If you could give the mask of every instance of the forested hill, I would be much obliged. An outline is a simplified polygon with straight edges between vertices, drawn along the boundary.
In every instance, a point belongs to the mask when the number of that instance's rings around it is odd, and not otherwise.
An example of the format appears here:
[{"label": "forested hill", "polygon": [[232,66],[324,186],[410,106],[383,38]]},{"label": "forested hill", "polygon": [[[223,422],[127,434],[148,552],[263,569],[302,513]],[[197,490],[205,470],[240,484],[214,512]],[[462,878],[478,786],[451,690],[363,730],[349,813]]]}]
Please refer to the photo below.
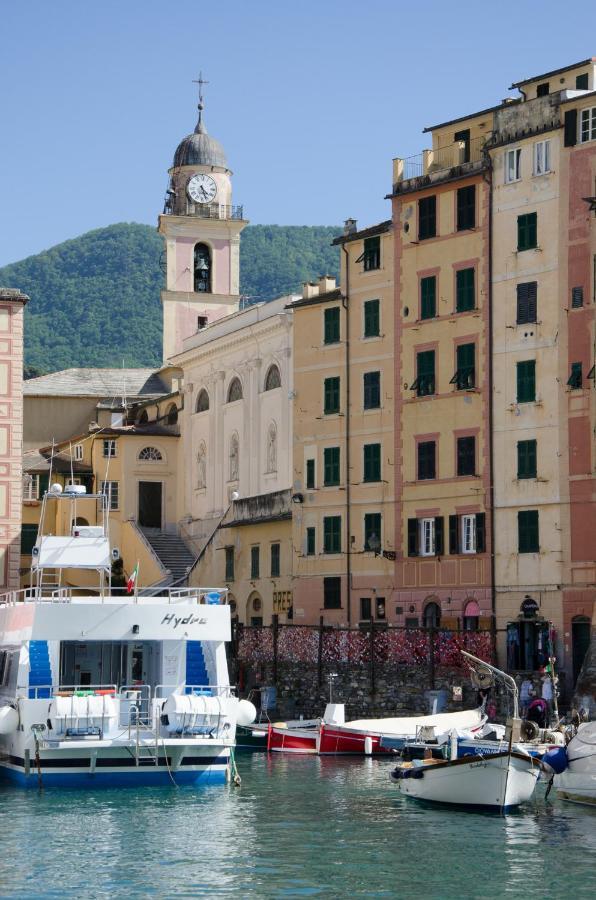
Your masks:
[{"label": "forested hill", "polygon": [[[158,366],[161,362],[161,313],[160,294],[163,278],[160,262],[164,242],[152,226],[122,223],[89,232],[38,254],[0,269],[0,286],[17,287],[32,298],[26,309],[25,338],[25,364],[30,374],[80,366]],[[340,228],[320,226],[272,226],[256,225],[246,227],[241,236],[241,293],[251,300],[266,299],[299,290],[302,282],[326,274],[338,275],[339,249],[330,245]]]}]

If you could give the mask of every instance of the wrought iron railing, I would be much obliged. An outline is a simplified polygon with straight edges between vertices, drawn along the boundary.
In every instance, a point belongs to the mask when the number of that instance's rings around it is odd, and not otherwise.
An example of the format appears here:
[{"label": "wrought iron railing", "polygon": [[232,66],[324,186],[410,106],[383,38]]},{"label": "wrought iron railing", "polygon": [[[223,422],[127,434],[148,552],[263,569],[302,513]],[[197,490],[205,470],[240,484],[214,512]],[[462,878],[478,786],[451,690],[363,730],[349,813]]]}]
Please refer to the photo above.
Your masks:
[{"label": "wrought iron railing", "polygon": [[397,158],[394,162],[394,179],[396,183],[449,170],[457,166],[476,163],[482,161],[485,142],[485,137],[479,137],[468,141],[460,141],[441,147],[434,148],[408,158]]},{"label": "wrought iron railing", "polygon": [[176,205],[168,206],[164,209],[164,214],[194,216],[200,218],[208,219],[231,220],[229,219],[239,220],[243,219],[243,205],[230,205],[214,203],[210,204],[200,204],[187,200],[182,209],[176,207]]}]

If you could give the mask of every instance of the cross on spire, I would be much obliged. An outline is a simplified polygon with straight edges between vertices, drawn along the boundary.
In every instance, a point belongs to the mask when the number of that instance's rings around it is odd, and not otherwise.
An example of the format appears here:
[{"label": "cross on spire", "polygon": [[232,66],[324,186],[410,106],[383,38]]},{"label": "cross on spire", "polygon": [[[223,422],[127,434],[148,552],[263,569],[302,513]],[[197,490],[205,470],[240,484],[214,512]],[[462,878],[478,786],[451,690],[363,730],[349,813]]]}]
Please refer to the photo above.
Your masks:
[{"label": "cross on spire", "polygon": [[193,83],[197,83],[199,86],[199,101],[198,105],[199,113],[199,122],[201,119],[201,114],[204,107],[203,100],[203,85],[210,83],[202,77],[202,71],[200,71],[198,79],[193,80]]}]

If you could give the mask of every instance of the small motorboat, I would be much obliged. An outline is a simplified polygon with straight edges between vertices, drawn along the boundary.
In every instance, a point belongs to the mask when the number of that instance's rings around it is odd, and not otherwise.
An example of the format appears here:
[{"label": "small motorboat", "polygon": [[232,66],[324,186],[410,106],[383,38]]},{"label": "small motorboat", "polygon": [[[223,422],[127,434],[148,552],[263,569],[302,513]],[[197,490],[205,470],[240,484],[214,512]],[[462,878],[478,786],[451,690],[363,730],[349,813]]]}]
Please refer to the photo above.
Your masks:
[{"label": "small motorboat", "polygon": [[285,752],[313,754],[319,752],[320,735],[325,727],[343,723],[345,718],[345,705],[330,702],[326,706],[323,717],[316,720],[272,723],[269,727],[267,741],[267,750],[274,752]]},{"label": "small motorboat", "polygon": [[554,784],[559,798],[568,801],[583,804],[596,805],[596,721],[580,724],[576,734],[570,741],[565,750],[546,755],[544,761],[550,765],[556,773],[554,779]]}]

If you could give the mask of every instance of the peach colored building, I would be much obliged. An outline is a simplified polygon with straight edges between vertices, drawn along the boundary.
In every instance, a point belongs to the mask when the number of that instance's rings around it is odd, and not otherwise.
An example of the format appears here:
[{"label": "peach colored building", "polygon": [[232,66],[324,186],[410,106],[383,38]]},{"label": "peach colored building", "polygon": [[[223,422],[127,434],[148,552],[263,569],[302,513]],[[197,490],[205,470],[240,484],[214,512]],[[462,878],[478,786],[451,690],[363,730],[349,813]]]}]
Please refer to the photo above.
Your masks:
[{"label": "peach colored building", "polygon": [[23,414],[23,330],[24,308],[29,298],[17,289],[0,288],[0,588],[6,590],[19,589],[22,461]]}]

